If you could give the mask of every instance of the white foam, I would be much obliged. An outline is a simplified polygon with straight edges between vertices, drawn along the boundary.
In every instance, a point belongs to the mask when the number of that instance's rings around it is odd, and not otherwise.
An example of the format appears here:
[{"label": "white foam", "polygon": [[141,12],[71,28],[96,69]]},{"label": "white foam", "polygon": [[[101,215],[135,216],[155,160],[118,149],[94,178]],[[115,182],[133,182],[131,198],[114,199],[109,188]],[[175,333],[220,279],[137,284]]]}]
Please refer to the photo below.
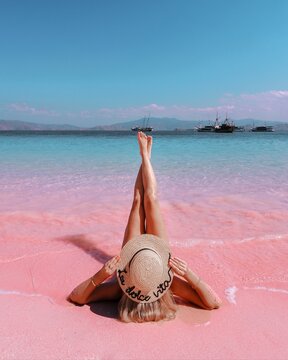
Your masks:
[{"label": "white foam", "polygon": [[228,240],[215,239],[197,238],[188,238],[180,240],[174,240],[172,239],[171,241],[173,245],[182,248],[186,248],[195,246],[200,244],[200,245],[217,246],[222,246],[234,244],[238,243],[242,243],[258,241],[269,241],[281,240],[288,237],[288,233],[280,233],[282,234],[276,233],[278,234],[271,234],[260,236],[250,237],[238,239],[237,238]]},{"label": "white foam", "polygon": [[269,288],[261,286],[258,286],[254,287],[242,287],[246,290],[261,290],[273,292],[276,292],[288,294],[288,290],[284,289],[274,288]]},{"label": "white foam", "polygon": [[206,326],[210,325],[211,322],[209,321],[207,322],[206,322],[202,324],[196,324],[195,327],[203,326],[207,327]]},{"label": "white foam", "polygon": [[225,294],[228,301],[229,302],[236,305],[236,300],[235,295],[238,290],[238,289],[235,285],[226,289],[225,290]]},{"label": "white foam", "polygon": [[65,250],[48,251],[44,251],[36,253],[28,254],[24,254],[24,255],[9,259],[0,259],[0,263],[10,263],[12,262],[21,260],[26,258],[30,258],[42,255],[51,254],[57,254],[61,253],[77,251],[74,249],[63,249]]},{"label": "white foam", "polygon": [[54,300],[48,296],[42,294],[34,293],[27,293],[14,290],[4,290],[0,289],[0,295],[18,295],[28,297],[43,297],[49,300],[49,302],[55,304]]},{"label": "white foam", "polygon": [[264,241],[277,240],[281,240],[287,237],[288,237],[288,234],[286,233],[282,234],[273,234],[265,235],[257,237],[251,237],[242,239],[237,241],[239,243],[247,242],[252,241]]}]

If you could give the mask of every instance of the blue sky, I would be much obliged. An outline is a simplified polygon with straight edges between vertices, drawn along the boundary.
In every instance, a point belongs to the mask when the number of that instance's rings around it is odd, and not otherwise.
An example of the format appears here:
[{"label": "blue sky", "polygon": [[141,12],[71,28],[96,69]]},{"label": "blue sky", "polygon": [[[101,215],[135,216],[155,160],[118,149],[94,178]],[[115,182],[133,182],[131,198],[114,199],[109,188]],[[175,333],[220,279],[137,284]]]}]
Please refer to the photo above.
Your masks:
[{"label": "blue sky", "polygon": [[79,1],[57,0],[0,0],[1,7],[0,18],[0,118],[26,120],[45,123],[66,123],[89,126],[133,119],[147,115],[176,117],[180,119],[213,119],[218,110],[224,117],[226,112],[235,119],[249,117],[271,120],[288,121],[288,28],[287,24],[288,10],[288,0],[215,1],[207,0],[150,1],[126,0],[85,0]]}]

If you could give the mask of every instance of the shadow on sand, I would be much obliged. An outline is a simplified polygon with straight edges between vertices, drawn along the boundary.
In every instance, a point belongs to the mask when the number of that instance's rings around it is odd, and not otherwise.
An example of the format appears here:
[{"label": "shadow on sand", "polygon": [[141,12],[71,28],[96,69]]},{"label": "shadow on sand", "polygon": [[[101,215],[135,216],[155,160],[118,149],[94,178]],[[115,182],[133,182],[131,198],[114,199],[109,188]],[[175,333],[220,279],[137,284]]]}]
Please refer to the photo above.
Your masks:
[{"label": "shadow on sand", "polygon": [[108,254],[102,250],[98,248],[96,244],[84,234],[78,234],[76,235],[71,235],[57,238],[56,240],[71,244],[79,248],[85,252],[90,256],[99,262],[103,264],[107,262],[113,256]]},{"label": "shadow on sand", "polygon": [[211,312],[204,309],[200,307],[195,304],[189,302],[176,296],[174,296],[178,309],[177,310],[177,318],[182,322],[193,325],[208,325],[210,321],[211,317]]},{"label": "shadow on sand", "polygon": [[89,307],[92,312],[100,316],[108,318],[117,319],[119,318],[118,313],[118,301],[102,301],[100,302],[95,302],[88,304]]},{"label": "shadow on sand", "polygon": [[[113,256],[98,248],[94,241],[84,234],[78,234],[76,235],[71,235],[57,238],[56,240],[67,244],[71,244],[77,247],[82,250],[94,259],[103,264],[107,262]],[[93,302],[86,305],[90,307],[91,312],[100,316],[114,319],[118,319],[118,300],[116,301],[105,301]],[[68,296],[65,300],[77,306],[84,306],[75,303],[70,300]]]}]

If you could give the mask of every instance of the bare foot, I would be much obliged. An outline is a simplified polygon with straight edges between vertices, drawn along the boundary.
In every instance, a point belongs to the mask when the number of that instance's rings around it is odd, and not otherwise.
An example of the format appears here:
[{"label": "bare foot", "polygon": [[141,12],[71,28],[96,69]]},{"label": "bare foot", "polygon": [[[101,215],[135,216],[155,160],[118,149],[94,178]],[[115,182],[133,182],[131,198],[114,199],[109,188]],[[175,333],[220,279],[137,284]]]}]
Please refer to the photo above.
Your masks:
[{"label": "bare foot", "polygon": [[137,136],[139,147],[140,153],[142,157],[145,156],[149,156],[147,146],[147,137],[143,132],[139,131],[137,134]]},{"label": "bare foot", "polygon": [[147,149],[149,158],[151,159],[151,153],[153,140],[152,136],[147,136]]}]

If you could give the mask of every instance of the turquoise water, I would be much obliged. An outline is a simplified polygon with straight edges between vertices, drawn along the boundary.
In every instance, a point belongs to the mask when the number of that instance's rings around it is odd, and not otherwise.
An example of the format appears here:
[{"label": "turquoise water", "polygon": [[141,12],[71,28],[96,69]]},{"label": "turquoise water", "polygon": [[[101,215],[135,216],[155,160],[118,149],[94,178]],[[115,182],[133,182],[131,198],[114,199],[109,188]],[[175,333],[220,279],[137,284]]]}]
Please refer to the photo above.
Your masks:
[{"label": "turquoise water", "polygon": [[[160,182],[165,188],[158,188],[167,197],[179,196],[196,195],[207,193],[259,192],[264,193],[280,193],[287,190],[288,174],[288,133],[259,133],[205,134],[193,133],[187,134],[153,133],[154,139],[152,161]],[[95,183],[102,183],[102,189],[124,193],[130,191],[139,165],[140,158],[135,133],[111,133],[64,133],[49,135],[35,133],[31,134],[0,134],[1,168],[0,184],[8,191],[15,190],[20,187],[24,191],[32,186],[35,191],[48,186],[56,191],[63,188],[70,188],[76,185],[80,187]]]}]

